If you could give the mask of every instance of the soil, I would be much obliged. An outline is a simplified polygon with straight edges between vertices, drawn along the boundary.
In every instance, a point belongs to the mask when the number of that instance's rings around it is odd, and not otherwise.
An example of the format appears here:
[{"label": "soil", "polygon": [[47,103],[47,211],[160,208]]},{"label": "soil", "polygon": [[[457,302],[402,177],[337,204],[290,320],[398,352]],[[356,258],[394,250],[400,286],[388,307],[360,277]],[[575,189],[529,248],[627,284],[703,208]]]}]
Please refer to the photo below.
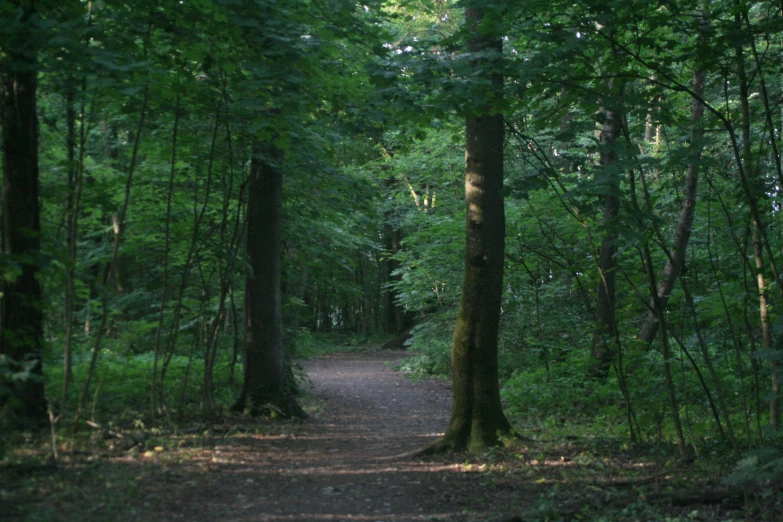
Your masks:
[{"label": "soil", "polygon": [[[399,455],[421,448],[438,437],[448,424],[451,395],[448,382],[437,380],[412,381],[392,368],[408,355],[404,352],[383,350],[323,356],[303,364],[312,382],[304,403],[311,416],[303,421],[250,421],[240,416],[226,417],[217,423],[178,427],[174,432],[114,433],[95,438],[91,451],[64,451],[55,466],[0,469],[0,519],[63,521],[242,521],[265,522],[288,521],[441,521],[462,522],[532,520],[663,520],[664,515],[692,520],[739,520],[737,506],[719,497],[717,505],[677,505],[666,492],[677,491],[679,477],[686,476],[690,490],[700,479],[698,473],[647,460],[631,450],[586,446],[584,442],[538,443],[530,441],[477,458],[461,455],[414,458]],[[647,498],[670,498],[666,506],[648,504]],[[612,508],[617,516],[597,518]],[[709,486],[709,477],[696,487]]]},{"label": "soil", "polygon": [[451,521],[488,520],[497,514],[496,496],[473,474],[464,472],[461,465],[442,460],[415,460],[392,457],[422,447],[437,438],[447,426],[450,407],[450,392],[445,381],[411,381],[391,369],[405,353],[384,351],[371,353],[334,355],[310,361],[305,366],[312,382],[311,397],[318,406],[309,419],[288,435],[246,438],[238,445],[217,446],[213,452],[221,461],[219,477],[181,489],[176,499],[169,500],[165,510],[171,519],[257,521],[420,521],[447,520]]}]

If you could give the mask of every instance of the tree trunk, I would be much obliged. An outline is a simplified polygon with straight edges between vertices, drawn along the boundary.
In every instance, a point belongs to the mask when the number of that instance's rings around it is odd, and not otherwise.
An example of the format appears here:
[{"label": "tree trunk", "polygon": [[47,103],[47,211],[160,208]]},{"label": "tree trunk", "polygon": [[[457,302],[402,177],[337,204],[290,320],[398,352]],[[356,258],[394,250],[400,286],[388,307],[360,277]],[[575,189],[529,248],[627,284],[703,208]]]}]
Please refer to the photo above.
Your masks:
[{"label": "tree trunk", "polygon": [[157,399],[157,387],[158,365],[160,356],[161,336],[164,327],[164,323],[169,282],[169,262],[171,235],[171,215],[172,199],[174,191],[174,182],[176,171],[177,138],[180,118],[180,96],[176,100],[172,138],[172,152],[166,200],[166,212],[164,224],[163,276],[159,306],[158,322],[155,334],[155,339],[153,351],[153,366],[151,378],[150,395],[151,416],[154,420],[158,410]]},{"label": "tree trunk", "polygon": [[[397,291],[393,288],[387,286],[385,293],[386,322],[385,331],[388,334],[398,335],[408,330],[413,324],[414,314],[406,311],[397,301]],[[385,264],[387,285],[392,285],[400,281],[401,276],[395,272],[399,269],[399,262],[392,257],[400,250],[402,239],[402,230],[394,225],[387,224],[385,233],[387,257]]]},{"label": "tree trunk", "polygon": [[241,396],[233,407],[237,411],[247,411],[253,414],[274,412],[285,417],[302,416],[303,412],[295,400],[286,378],[284,365],[281,299],[281,261],[282,197],[283,177],[281,167],[283,151],[268,143],[256,143],[253,148],[249,185],[247,237],[247,254],[251,272],[246,276],[245,291],[245,342],[246,366]]},{"label": "tree trunk", "polygon": [[2,299],[0,303],[0,354],[11,359],[12,369],[29,371],[32,377],[10,384],[12,393],[18,401],[12,401],[10,408],[17,420],[24,424],[36,424],[44,422],[47,408],[42,378],[43,318],[43,302],[42,289],[38,281],[40,246],[38,141],[38,126],[36,110],[37,60],[34,45],[36,38],[32,33],[34,12],[33,2],[12,1],[11,5],[21,10],[21,17],[16,28],[9,37],[4,59],[0,63],[0,118],[2,122],[2,151],[3,191],[2,214],[3,255],[19,264],[19,270],[14,278],[4,277]]},{"label": "tree trunk", "polygon": [[[173,315],[169,329],[169,334],[161,366],[157,389],[158,393],[157,406],[162,412],[166,410],[164,386],[169,365],[176,351],[180,330],[180,322],[182,317],[183,303],[191,269],[198,261],[200,250],[203,244],[199,239],[199,235],[206,211],[209,205],[212,188],[216,142],[220,125],[220,117],[222,106],[217,106],[215,114],[215,122],[213,128],[204,192],[203,202],[199,211],[194,208],[194,217],[189,249],[186,256],[178,291],[176,302],[174,306]],[[197,184],[195,189],[194,202],[197,198],[199,188]]]},{"label": "tree trunk", "polygon": [[[750,82],[746,74],[744,54],[742,44],[736,43],[735,48],[735,56],[739,89],[740,112],[741,116],[740,125],[742,135],[741,164],[738,157],[738,168],[745,168],[746,176],[745,190],[751,212],[753,231],[753,251],[759,300],[759,311],[763,346],[765,350],[772,350],[774,346],[770,324],[768,296],[768,286],[765,273],[767,264],[773,273],[773,280],[779,284],[778,272],[775,267],[775,259],[770,249],[766,264],[764,257],[764,247],[770,248],[765,236],[765,228],[758,205],[757,198],[765,199],[763,183],[758,173],[759,166],[753,164],[753,157],[751,146]],[[769,362],[771,381],[769,404],[770,425],[777,430],[780,420],[780,371],[777,360],[771,359]],[[740,7],[735,1],[735,29],[742,30]],[[778,289],[783,298],[783,287]]]},{"label": "tree trunk", "polygon": [[124,231],[125,218],[129,205],[132,184],[136,167],[139,147],[149,101],[149,81],[145,86],[139,121],[137,128],[127,177],[125,182],[124,197],[120,213],[114,215],[114,235],[111,260],[102,277],[102,319],[93,346],[92,354],[79,399],[78,414],[82,412],[86,403],[87,396],[92,378],[96,367],[98,357],[101,351],[101,345],[109,314],[108,305],[109,298],[108,291],[109,276],[114,276],[116,281],[117,273],[116,269],[122,235]]},{"label": "tree trunk", "polygon": [[[596,324],[593,336],[591,351],[591,363],[587,373],[589,378],[605,381],[615,356],[616,348],[617,331],[615,314],[617,234],[614,230],[614,223],[619,213],[620,204],[619,193],[619,175],[616,164],[618,157],[615,146],[622,129],[622,114],[616,105],[620,100],[612,100],[613,106],[601,108],[605,118],[599,139],[601,149],[600,156],[603,172],[607,180],[606,186],[609,193],[605,196],[602,219],[602,225],[606,230],[599,249],[598,268],[600,278],[596,306]],[[608,87],[612,87],[613,80]]]},{"label": "tree trunk", "polygon": [[[504,136],[503,115],[492,112],[488,102],[479,114],[467,116],[466,125],[466,173],[465,180],[467,241],[465,255],[465,269],[459,313],[453,340],[452,357],[452,377],[453,391],[451,420],[446,434],[425,451],[463,451],[480,452],[499,442],[499,436],[509,433],[510,426],[502,410],[499,394],[497,348],[504,264],[505,228],[503,197],[503,156]],[[471,34],[467,53],[481,53],[486,56],[474,59],[474,66],[491,79],[496,100],[502,96],[503,78],[494,70],[498,57],[485,54],[499,55],[502,51],[502,40],[498,37],[477,32],[485,13],[479,8],[465,8],[465,15]]]},{"label": "tree trunk", "polygon": [[70,75],[66,80],[65,90],[66,114],[66,140],[68,193],[66,200],[65,218],[66,236],[66,244],[68,263],[66,270],[66,286],[64,308],[64,318],[65,330],[63,342],[63,379],[60,404],[61,411],[66,411],[69,386],[72,378],[72,337],[75,293],[76,233],[78,210],[76,176],[77,171],[75,150],[76,146],[75,127],[76,118],[74,108],[75,98],[74,79]]},{"label": "tree trunk", "polygon": [[399,234],[399,230],[395,226],[386,224],[385,236],[387,256],[385,262],[386,275],[385,306],[385,333],[398,334],[396,322],[396,293],[390,285],[393,284],[399,280],[399,275],[395,274],[398,264],[392,256],[398,251],[399,241],[395,241],[396,236]]},{"label": "tree trunk", "polygon": [[[704,134],[701,124],[705,108],[702,102],[706,75],[697,64],[693,77],[692,88],[694,95],[691,101],[691,148],[688,163],[685,189],[680,211],[678,224],[675,232],[674,243],[657,288],[658,299],[664,311],[675,284],[683,269],[695,214],[698,180]],[[659,324],[654,311],[650,309],[638,334],[637,339],[648,345],[655,339]]]}]

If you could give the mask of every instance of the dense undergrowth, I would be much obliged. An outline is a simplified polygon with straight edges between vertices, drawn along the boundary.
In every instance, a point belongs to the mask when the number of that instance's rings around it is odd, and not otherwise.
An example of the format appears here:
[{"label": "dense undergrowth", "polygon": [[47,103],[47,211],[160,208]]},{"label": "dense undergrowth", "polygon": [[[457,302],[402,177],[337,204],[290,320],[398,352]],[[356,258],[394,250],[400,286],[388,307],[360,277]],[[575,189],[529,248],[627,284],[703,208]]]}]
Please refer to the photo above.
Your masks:
[{"label": "dense undergrowth", "polygon": [[[631,383],[624,394],[617,372],[613,372],[605,384],[585,378],[588,362],[585,356],[587,339],[580,340],[569,332],[550,336],[556,341],[542,342],[530,339],[523,343],[510,342],[509,328],[499,347],[501,393],[506,413],[519,435],[536,440],[551,441],[581,440],[618,449],[633,447],[650,457],[683,461],[675,443],[675,434],[667,407],[665,383],[660,371],[662,357],[658,351],[638,352],[627,358],[623,378]],[[780,481],[783,477],[783,445],[775,430],[761,421],[753,421],[747,410],[758,408],[750,389],[753,381],[737,377],[730,357],[717,358],[715,374],[723,384],[735,439],[733,444],[726,434],[727,427],[716,420],[715,398],[704,390],[703,376],[693,371],[685,354],[681,350],[674,361],[678,367],[678,391],[682,394],[681,413],[688,442],[689,457],[684,461],[698,464],[731,485],[752,484],[774,498],[781,498]],[[449,337],[445,327],[450,321],[439,316],[415,330],[410,344],[414,354],[401,365],[401,369],[416,378],[449,376]]]},{"label": "dense undergrowth", "polygon": [[[95,371],[96,378],[81,416],[97,421],[103,418],[115,421],[139,420],[148,422],[150,415],[150,378],[155,361],[153,352],[137,354],[121,349],[105,348],[97,360]],[[201,415],[208,415],[203,399],[204,358],[192,352],[188,355],[183,354],[171,356],[164,385],[170,398],[167,402],[165,419],[190,418]],[[301,331],[296,339],[296,359],[307,359],[321,355],[361,349],[378,344],[381,339],[352,334],[326,334],[314,335],[307,331]],[[222,350],[216,360],[213,370],[213,391],[219,412],[230,408],[240,391],[243,375],[241,357],[234,359],[230,350]],[[91,356],[88,352],[74,355],[73,379],[72,387],[81,391]],[[61,390],[63,374],[61,367],[51,364],[46,375],[46,390]],[[78,411],[79,396],[74,392],[68,405],[67,412]],[[306,377],[297,362],[293,361],[295,375],[304,386]],[[305,393],[303,386],[300,392]]]}]

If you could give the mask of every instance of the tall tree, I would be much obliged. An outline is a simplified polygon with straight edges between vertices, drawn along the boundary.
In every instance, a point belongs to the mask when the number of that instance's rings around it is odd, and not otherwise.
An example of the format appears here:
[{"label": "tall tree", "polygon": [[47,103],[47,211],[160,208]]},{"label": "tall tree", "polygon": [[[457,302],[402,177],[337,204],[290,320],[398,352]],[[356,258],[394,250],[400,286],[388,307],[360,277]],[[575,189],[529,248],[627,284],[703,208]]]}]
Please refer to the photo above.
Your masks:
[{"label": "tall tree", "polygon": [[294,398],[290,380],[286,376],[283,348],[283,336],[281,298],[281,247],[283,174],[282,170],[283,152],[273,144],[257,142],[253,147],[248,194],[247,239],[247,253],[250,271],[245,280],[245,375],[241,395],[233,409],[254,414],[271,410],[286,416],[302,416],[303,412]]},{"label": "tall tree", "polygon": [[425,451],[463,451],[480,452],[499,442],[499,436],[510,432],[510,425],[503,412],[499,395],[497,349],[504,265],[505,225],[503,194],[503,174],[504,128],[503,117],[497,110],[502,97],[503,77],[498,70],[502,53],[502,38],[489,29],[490,24],[482,8],[466,7],[465,17],[469,39],[467,47],[473,70],[489,87],[482,104],[467,116],[465,128],[466,152],[465,194],[467,239],[462,292],[452,348],[452,377],[453,389],[451,421],[445,435]]},{"label": "tall tree", "polygon": [[[601,164],[607,192],[603,199],[602,224],[606,231],[600,246],[598,260],[599,279],[597,292],[596,315],[596,325],[594,330],[591,351],[591,365],[588,371],[590,377],[605,381],[616,352],[617,327],[615,314],[617,261],[616,257],[618,236],[615,222],[619,214],[620,202],[618,155],[616,149],[616,143],[622,132],[622,114],[618,98],[607,100],[601,110],[601,114],[604,119],[599,138]],[[615,80],[610,80],[608,88],[613,91]]]},{"label": "tall tree", "polygon": [[2,299],[0,303],[0,355],[7,356],[16,368],[29,372],[28,378],[13,383],[13,393],[18,401],[12,408],[21,421],[36,423],[43,420],[46,404],[42,374],[43,321],[42,304],[42,288],[38,279],[40,268],[40,230],[38,143],[38,124],[36,110],[37,71],[38,67],[35,30],[37,15],[34,0],[11,0],[0,5],[0,13],[8,11],[4,17],[10,26],[1,43],[5,51],[0,64],[0,117],[2,121],[2,149],[3,193],[2,216],[3,251],[5,269]]},{"label": "tall tree", "polygon": [[[657,293],[660,304],[665,310],[671,292],[685,265],[686,254],[695,216],[698,182],[702,151],[704,147],[704,133],[702,121],[705,109],[703,100],[704,96],[706,75],[701,64],[703,60],[697,55],[692,83],[690,147],[688,157],[685,184],[679,217],[671,250],[668,254],[666,264],[658,284]],[[651,306],[636,338],[648,345],[655,339],[659,325],[655,310]],[[697,50],[706,48],[706,37],[709,21],[706,15],[702,15]],[[651,117],[647,122],[653,122]]]}]

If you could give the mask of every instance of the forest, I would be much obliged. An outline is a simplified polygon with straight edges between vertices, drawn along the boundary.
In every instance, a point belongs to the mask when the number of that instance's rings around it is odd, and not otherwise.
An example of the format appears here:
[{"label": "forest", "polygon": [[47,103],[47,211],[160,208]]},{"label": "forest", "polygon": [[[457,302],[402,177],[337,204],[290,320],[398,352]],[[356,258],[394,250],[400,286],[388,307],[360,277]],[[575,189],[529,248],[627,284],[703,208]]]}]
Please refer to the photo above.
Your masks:
[{"label": "forest", "polygon": [[[15,520],[608,520],[783,520],[783,447],[780,430],[783,351],[783,3],[752,0],[365,0],[0,0],[0,154],[2,161],[0,292],[0,511]],[[267,512],[277,495],[291,497],[289,508]],[[312,507],[304,481],[324,504]]]}]

